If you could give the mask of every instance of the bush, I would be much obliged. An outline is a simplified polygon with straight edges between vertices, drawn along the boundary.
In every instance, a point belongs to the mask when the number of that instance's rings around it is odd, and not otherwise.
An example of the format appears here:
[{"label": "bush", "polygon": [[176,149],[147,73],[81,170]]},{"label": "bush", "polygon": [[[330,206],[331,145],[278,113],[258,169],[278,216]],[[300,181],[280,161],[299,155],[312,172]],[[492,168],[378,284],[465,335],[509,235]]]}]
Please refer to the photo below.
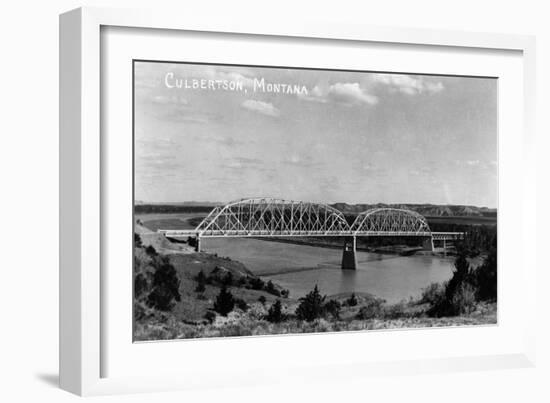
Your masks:
[{"label": "bush", "polygon": [[204,292],[206,288],[205,287],[207,280],[207,279],[202,269],[200,271],[195,278],[198,283],[195,289],[196,292],[200,293]]},{"label": "bush", "polygon": [[404,301],[391,305],[383,309],[383,315],[384,319],[388,319],[409,318],[415,315],[407,311],[407,305]]},{"label": "bush", "polygon": [[280,300],[277,300],[276,302],[272,304],[268,311],[268,313],[266,317],[266,320],[273,323],[278,323],[282,321],[283,320],[282,307]]},{"label": "bush", "polygon": [[421,298],[419,303],[426,303],[430,305],[430,306],[434,306],[440,304],[445,298],[446,283],[440,284],[442,283],[432,283],[427,287],[423,289]]},{"label": "bush", "polygon": [[333,299],[331,299],[324,304],[324,314],[326,315],[330,315],[335,319],[339,319],[340,315],[341,304],[337,301]]},{"label": "bush", "polygon": [[169,262],[167,258],[155,259],[157,268],[153,275],[152,290],[147,299],[147,304],[151,307],[164,311],[168,311],[172,309],[175,304],[175,301],[180,301],[181,297],[179,291],[180,282],[175,269]]},{"label": "bush", "polygon": [[383,305],[384,300],[380,299],[370,299],[365,305],[361,307],[355,318],[362,320],[367,320],[377,318],[381,318],[383,315],[383,308],[382,303]]},{"label": "bush", "polygon": [[357,299],[354,293],[352,293],[350,297],[345,301],[345,305],[352,307],[352,306],[356,306],[358,303]]},{"label": "bush", "polygon": [[249,309],[249,305],[242,299],[238,298],[240,299],[235,299],[235,306],[245,312]]},{"label": "bush", "polygon": [[250,287],[251,288],[255,290],[263,290],[265,286],[265,284],[263,280],[262,280],[258,277],[248,277],[249,281]]},{"label": "bush", "polygon": [[152,257],[158,256],[158,254],[156,250],[153,246],[150,245],[146,247],[145,251],[147,254],[148,255]]},{"label": "bush", "polygon": [[323,305],[324,301],[326,297],[321,295],[318,289],[317,285],[315,285],[314,290],[309,293],[304,297],[300,298],[300,303],[296,310],[296,315],[299,320],[304,320],[310,322],[322,316],[324,312]]},{"label": "bush", "polygon": [[475,283],[477,289],[476,296],[480,301],[496,301],[497,297],[497,250],[496,247],[491,249],[487,257],[481,266],[476,269],[474,273]]},{"label": "bush", "polygon": [[137,248],[141,248],[142,246],[142,241],[140,235],[136,233],[134,233],[134,246]]},{"label": "bush", "polygon": [[204,316],[204,320],[205,318],[209,323],[213,323],[216,317],[216,313],[212,311],[207,311]]},{"label": "bush", "polygon": [[231,286],[233,283],[233,275],[232,273],[228,271],[225,276],[224,276],[222,280],[222,284],[225,286]]},{"label": "bush", "polygon": [[475,276],[466,258],[466,252],[461,252],[455,260],[455,269],[452,277],[445,285],[445,290],[443,295],[439,295],[439,290],[436,291],[432,290],[425,296],[432,299],[432,306],[427,312],[429,316],[441,317],[444,316],[454,316],[471,312],[475,307],[476,298]]},{"label": "bush", "polygon": [[230,291],[224,286],[220,291],[214,303],[214,310],[223,316],[227,316],[228,313],[232,311],[235,305],[235,301]]},{"label": "bush", "polygon": [[266,302],[266,297],[262,295],[258,298],[258,300],[263,306]]},{"label": "bush", "polygon": [[472,312],[475,308],[476,304],[475,291],[474,287],[470,284],[464,283],[459,286],[455,291],[452,298],[451,305],[451,314],[454,315],[468,314]]},{"label": "bush", "polygon": [[265,287],[265,291],[271,294],[276,296],[280,296],[281,295],[279,291],[280,290],[277,290],[275,286],[271,280],[270,280],[266,283]]}]

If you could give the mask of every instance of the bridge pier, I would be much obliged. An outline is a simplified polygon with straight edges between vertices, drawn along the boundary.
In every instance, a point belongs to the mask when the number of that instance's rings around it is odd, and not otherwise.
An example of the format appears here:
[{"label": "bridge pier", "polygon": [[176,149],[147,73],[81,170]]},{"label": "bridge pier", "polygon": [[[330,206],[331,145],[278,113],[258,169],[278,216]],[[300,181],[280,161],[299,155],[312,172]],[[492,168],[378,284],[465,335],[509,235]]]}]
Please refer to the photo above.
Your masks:
[{"label": "bridge pier", "polygon": [[347,237],[344,238],[344,246],[342,260],[341,268],[344,270],[356,270],[357,266],[356,253],[356,236],[354,236],[349,238]]},{"label": "bridge pier", "polygon": [[422,243],[423,249],[423,250],[433,252],[434,250],[434,248],[433,237],[431,236],[427,237],[426,236],[423,240],[423,245]]},{"label": "bridge pier", "polygon": [[197,233],[195,240],[196,239],[195,247],[195,251],[198,252],[202,251],[200,249],[200,237]]}]

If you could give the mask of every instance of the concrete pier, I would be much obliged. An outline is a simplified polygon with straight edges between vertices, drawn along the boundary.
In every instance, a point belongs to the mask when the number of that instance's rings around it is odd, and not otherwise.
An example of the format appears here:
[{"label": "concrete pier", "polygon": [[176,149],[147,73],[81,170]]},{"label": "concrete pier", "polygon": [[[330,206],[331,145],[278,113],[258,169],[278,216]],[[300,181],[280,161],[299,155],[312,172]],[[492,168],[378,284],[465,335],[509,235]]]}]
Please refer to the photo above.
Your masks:
[{"label": "concrete pier", "polygon": [[425,237],[422,244],[423,250],[433,252],[434,250],[433,237],[431,236],[427,237]]},{"label": "concrete pier", "polygon": [[200,236],[197,234],[196,238],[195,249],[196,252],[200,252],[201,251],[200,248]]},{"label": "concrete pier", "polygon": [[342,260],[342,264],[341,266],[343,270],[356,270],[357,266],[356,253],[356,237],[355,236],[347,238],[349,237],[344,238],[344,246]]}]

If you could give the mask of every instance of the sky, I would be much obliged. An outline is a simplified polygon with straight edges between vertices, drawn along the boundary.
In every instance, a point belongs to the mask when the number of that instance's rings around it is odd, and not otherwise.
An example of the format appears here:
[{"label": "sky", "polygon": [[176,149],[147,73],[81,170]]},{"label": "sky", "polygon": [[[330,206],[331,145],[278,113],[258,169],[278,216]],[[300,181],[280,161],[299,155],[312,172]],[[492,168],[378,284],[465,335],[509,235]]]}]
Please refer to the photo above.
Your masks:
[{"label": "sky", "polygon": [[497,206],[497,80],[490,78],[457,77],[261,67],[142,62],[134,62],[134,117],[135,201],[156,203],[194,201],[226,202],[249,197],[266,197],[328,203],[419,203],[475,205],[493,208]]}]

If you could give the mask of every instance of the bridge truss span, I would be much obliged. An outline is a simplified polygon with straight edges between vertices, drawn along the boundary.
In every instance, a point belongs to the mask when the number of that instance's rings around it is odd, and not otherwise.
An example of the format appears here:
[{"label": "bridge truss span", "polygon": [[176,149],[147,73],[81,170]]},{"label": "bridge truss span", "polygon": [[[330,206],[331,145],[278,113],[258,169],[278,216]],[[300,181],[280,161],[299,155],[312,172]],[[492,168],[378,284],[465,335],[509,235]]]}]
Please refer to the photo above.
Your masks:
[{"label": "bridge truss span", "polygon": [[351,231],[354,235],[387,236],[431,236],[432,233],[426,220],[422,215],[413,211],[409,210],[394,208],[384,207],[370,209],[358,215],[351,226]]},{"label": "bridge truss span", "polygon": [[340,236],[350,233],[350,227],[342,213],[326,204],[267,198],[253,198],[240,200],[215,208],[199,225],[195,231],[200,237],[235,237],[252,236],[256,237],[267,236]]}]

